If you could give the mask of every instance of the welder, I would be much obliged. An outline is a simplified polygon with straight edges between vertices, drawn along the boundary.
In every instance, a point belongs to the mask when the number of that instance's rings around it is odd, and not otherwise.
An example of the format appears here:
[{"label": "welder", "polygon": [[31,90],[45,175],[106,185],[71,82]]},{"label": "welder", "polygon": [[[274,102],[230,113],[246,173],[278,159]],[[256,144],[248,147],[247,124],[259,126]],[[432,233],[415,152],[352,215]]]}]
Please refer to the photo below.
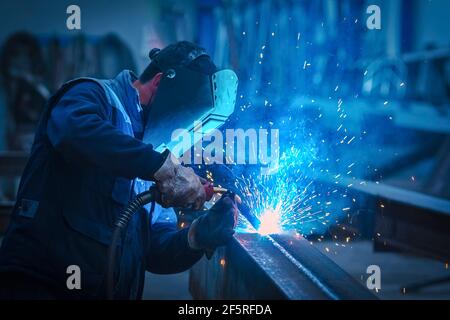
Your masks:
[{"label": "welder", "polygon": [[[149,204],[133,215],[119,241],[114,277],[114,299],[139,299],[142,295],[145,271],[161,274],[177,273],[187,270],[206,253],[226,244],[232,236],[237,212],[234,196],[226,194],[209,210],[199,217],[189,228],[177,229],[174,207],[201,209],[205,201],[205,180],[196,175],[192,169],[181,165],[169,149],[159,154],[152,145],[143,141],[149,114],[164,77],[175,77],[174,70],[185,69],[195,73],[210,76],[218,70],[203,48],[183,40],[160,50],[153,49],[150,53],[151,62],[139,77],[127,70],[121,72],[115,79],[103,80],[88,78],[75,79],[63,85],[49,101],[37,130],[30,158],[22,177],[11,222],[0,249],[0,299],[96,299],[105,297],[105,267],[115,219],[134,196],[155,186],[158,196],[157,203]],[[72,270],[79,270],[80,285],[74,287],[68,285]],[[165,102],[170,109],[170,95]]]}]

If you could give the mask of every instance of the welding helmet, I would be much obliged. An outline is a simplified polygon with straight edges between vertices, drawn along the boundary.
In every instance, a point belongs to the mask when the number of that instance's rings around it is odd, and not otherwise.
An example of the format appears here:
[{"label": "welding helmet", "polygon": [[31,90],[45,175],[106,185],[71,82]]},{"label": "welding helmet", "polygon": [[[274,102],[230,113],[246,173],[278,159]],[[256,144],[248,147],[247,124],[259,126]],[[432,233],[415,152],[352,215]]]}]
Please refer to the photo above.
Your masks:
[{"label": "welding helmet", "polygon": [[[151,50],[149,55],[152,61],[149,66],[150,69],[158,70],[163,73],[157,92],[148,112],[144,137],[144,142],[152,144],[156,150],[161,152],[167,148],[171,150],[176,143],[177,137],[172,135],[178,129],[184,129],[191,134],[192,145],[198,140],[198,135],[193,135],[194,126],[201,124],[204,131],[219,128],[233,112],[236,100],[238,77],[232,70],[217,70],[204,49],[192,43],[184,41],[170,46],[162,50],[156,49]],[[211,63],[204,63],[203,68],[199,68],[205,60]]]}]

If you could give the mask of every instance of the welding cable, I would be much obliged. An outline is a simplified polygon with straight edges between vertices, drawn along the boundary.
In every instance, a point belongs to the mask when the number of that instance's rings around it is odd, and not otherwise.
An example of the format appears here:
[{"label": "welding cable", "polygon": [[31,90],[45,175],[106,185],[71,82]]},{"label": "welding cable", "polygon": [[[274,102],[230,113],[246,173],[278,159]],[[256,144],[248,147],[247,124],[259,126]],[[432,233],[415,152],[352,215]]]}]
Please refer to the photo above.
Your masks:
[{"label": "welding cable", "polygon": [[[112,300],[114,296],[114,276],[117,246],[118,241],[121,235],[122,230],[126,228],[133,215],[137,212],[145,205],[151,202],[152,204],[150,211],[150,216],[151,218],[155,205],[155,201],[160,200],[160,194],[154,186],[149,189],[150,190],[137,195],[135,199],[131,201],[118,217],[114,225],[114,231],[113,231],[110,245],[108,249],[108,253],[106,271],[106,295],[108,300]],[[226,189],[214,187],[214,185],[210,182],[205,181],[204,185],[206,196],[206,200],[209,201],[215,193],[223,193],[228,191]]]},{"label": "welding cable", "polygon": [[119,240],[123,230],[127,227],[128,223],[134,214],[140,210],[143,206],[151,202],[152,202],[151,213],[152,213],[154,209],[154,205],[156,196],[155,195],[156,189],[152,188],[150,190],[137,195],[135,199],[131,201],[118,217],[114,225],[114,231],[113,231],[110,245],[108,249],[107,265],[106,272],[106,295],[108,300],[112,300],[114,296],[114,274],[118,240]]}]

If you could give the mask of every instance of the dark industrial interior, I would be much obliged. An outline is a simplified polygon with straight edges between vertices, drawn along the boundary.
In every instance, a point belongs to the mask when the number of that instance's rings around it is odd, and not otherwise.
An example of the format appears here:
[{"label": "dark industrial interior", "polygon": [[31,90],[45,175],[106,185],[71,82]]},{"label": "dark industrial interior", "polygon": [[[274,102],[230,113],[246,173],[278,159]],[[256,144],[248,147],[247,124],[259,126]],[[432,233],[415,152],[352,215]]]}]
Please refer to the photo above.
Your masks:
[{"label": "dark industrial interior", "polygon": [[[266,179],[260,179],[261,164],[249,164],[250,152],[244,156],[245,164],[196,164],[192,166],[199,175],[236,191],[261,224],[250,226],[242,216],[232,243],[217,250],[210,260],[204,257],[188,271],[173,275],[157,275],[147,272],[143,298],[150,299],[450,299],[450,21],[448,17],[450,2],[446,0],[215,0],[50,1],[15,0],[0,3],[0,242],[8,227],[21,176],[28,159],[36,128],[47,101],[64,82],[79,77],[112,78],[125,68],[140,74],[148,63],[148,51],[154,47],[161,48],[180,40],[194,41],[206,49],[219,67],[233,69],[240,80],[234,112],[220,129],[276,129],[279,134],[280,161],[278,170]],[[81,29],[68,30],[66,7],[77,4],[81,10]],[[189,210],[177,210],[179,228],[188,227],[195,217]],[[380,9],[380,28],[369,29],[370,7],[374,5]],[[369,287],[373,266],[381,272],[380,287]],[[269,220],[278,212],[277,221]]]}]

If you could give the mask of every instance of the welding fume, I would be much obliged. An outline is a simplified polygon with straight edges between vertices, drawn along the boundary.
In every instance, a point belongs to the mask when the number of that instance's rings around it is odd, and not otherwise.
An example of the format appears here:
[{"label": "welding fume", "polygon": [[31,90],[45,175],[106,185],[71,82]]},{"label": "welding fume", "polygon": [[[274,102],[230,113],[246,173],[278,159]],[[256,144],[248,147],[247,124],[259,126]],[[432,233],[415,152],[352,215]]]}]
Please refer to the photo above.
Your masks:
[{"label": "welding fume", "polygon": [[[193,169],[183,166],[170,148],[172,130],[180,128],[193,132],[193,123],[198,122],[209,128],[219,128],[233,111],[236,97],[237,77],[232,70],[219,70],[205,50],[194,43],[183,41],[149,52],[150,62],[139,77],[127,70],[120,72],[115,79],[78,78],[65,83],[50,99],[37,129],[31,155],[22,177],[12,220],[0,250],[0,299],[139,299],[142,295],[145,271],[161,274],[177,273],[188,269],[204,255],[209,255],[218,247],[225,245],[233,235],[237,217],[237,205],[235,195],[196,174]],[[175,208],[201,209],[215,192],[222,196],[209,210],[204,211],[188,228],[177,229]],[[83,270],[80,290],[69,290],[66,284],[67,279],[66,268],[74,264]]]}]

